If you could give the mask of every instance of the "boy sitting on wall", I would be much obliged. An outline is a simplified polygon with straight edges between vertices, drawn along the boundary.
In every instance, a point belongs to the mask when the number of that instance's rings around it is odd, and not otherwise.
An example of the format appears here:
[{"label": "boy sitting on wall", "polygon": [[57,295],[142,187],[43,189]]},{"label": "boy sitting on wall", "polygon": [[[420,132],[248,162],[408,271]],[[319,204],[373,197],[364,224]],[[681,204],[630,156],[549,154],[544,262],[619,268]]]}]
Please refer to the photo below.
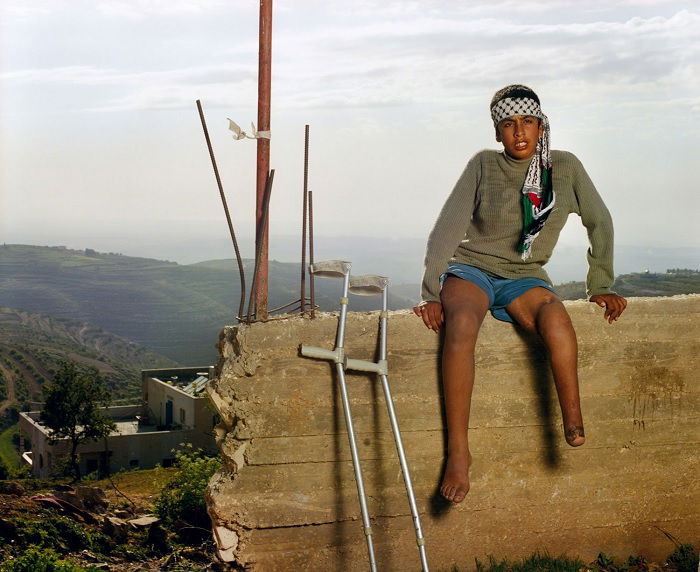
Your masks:
[{"label": "boy sitting on wall", "polygon": [[550,256],[570,212],[580,216],[589,236],[587,291],[589,300],[605,308],[604,317],[610,323],[618,319],[626,307],[626,300],[610,290],[613,283],[613,228],[610,214],[579,160],[572,153],[550,150],[549,122],[534,91],[523,85],[510,85],[496,92],[490,106],[498,142],[503,144],[503,151],[483,150],[470,160],[441,211],[428,240],[422,286],[422,302],[413,309],[434,332],[445,326],[442,367],[448,438],[448,457],[440,493],[451,502],[462,502],[469,489],[469,466],[468,425],[474,377],[474,350],[479,329],[488,310],[498,320],[517,323],[520,327],[540,335],[549,351],[552,371],[563,417],[564,435],[568,444],[576,448],[585,442],[577,373],[577,339],[569,316],[543,268]]}]

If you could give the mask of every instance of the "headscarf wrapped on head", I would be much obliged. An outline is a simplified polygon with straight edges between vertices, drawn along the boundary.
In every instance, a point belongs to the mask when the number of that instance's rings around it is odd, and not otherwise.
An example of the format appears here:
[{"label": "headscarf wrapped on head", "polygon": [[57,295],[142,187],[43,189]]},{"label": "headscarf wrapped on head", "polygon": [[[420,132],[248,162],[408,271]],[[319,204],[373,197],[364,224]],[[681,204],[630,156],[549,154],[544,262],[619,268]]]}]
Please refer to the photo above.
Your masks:
[{"label": "headscarf wrapped on head", "polygon": [[518,245],[518,249],[523,260],[527,260],[531,255],[532,244],[542,229],[555,204],[555,194],[552,188],[552,169],[550,145],[550,128],[547,116],[542,112],[539,102],[521,91],[519,91],[494,103],[491,108],[491,114],[496,130],[499,123],[505,119],[515,116],[533,116],[541,120],[543,129],[542,135],[538,138],[536,151],[531,160],[522,190],[523,227]]}]

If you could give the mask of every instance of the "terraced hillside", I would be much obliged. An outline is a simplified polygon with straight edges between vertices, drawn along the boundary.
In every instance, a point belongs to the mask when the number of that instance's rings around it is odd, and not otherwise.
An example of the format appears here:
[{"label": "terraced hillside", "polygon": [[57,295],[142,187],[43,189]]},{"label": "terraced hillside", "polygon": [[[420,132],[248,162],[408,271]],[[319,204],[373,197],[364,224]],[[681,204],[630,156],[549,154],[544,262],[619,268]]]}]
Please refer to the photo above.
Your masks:
[{"label": "terraced hillside", "polygon": [[[99,253],[89,249],[79,251],[62,248],[19,245],[1,245],[0,250],[0,305],[89,323],[135,342],[185,365],[207,365],[218,359],[214,345],[223,326],[235,323],[240,291],[237,268],[233,261],[213,261],[190,265],[179,265],[172,262]],[[299,265],[270,261],[269,307],[274,308],[299,298]],[[334,310],[338,306],[339,286],[337,281],[316,280],[316,300],[321,309]],[[363,298],[353,298],[353,310],[376,308],[376,301]],[[411,303],[403,298],[390,297],[391,308],[406,307]],[[251,261],[246,261],[246,274],[249,284],[252,276]]]},{"label": "terraced hillside", "polygon": [[55,318],[45,315],[0,307],[0,414],[13,402],[25,408],[41,399],[41,386],[51,379],[60,359],[68,359],[84,365],[95,367],[104,377],[115,400],[132,400],[140,394],[140,369],[177,366],[177,362],[158,354],[135,343],[85,323],[72,320]]}]

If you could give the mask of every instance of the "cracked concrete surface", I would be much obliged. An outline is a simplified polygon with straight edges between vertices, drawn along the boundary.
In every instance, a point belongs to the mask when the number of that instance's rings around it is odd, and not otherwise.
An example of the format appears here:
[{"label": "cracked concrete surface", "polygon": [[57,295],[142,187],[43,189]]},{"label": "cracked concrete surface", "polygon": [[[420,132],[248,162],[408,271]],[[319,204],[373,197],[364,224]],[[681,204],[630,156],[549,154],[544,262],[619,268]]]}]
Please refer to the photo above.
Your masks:
[{"label": "cracked concrete surface", "polygon": [[[448,508],[434,496],[442,468],[444,440],[439,373],[439,336],[427,330],[410,311],[391,312],[389,323],[389,375],[427,543],[427,555],[433,569],[473,568],[474,557],[518,558],[539,549],[593,560],[600,551],[623,558],[632,553],[663,559],[673,548],[658,527],[689,543],[700,539],[700,491],[696,485],[699,463],[700,396],[697,371],[700,367],[700,296],[631,299],[623,319],[611,326],[604,322],[600,308],[583,301],[567,303],[579,337],[581,394],[588,441],[580,450],[566,447],[545,353],[510,326],[487,317],[477,346],[477,375],[470,426],[472,488],[464,504]],[[298,317],[225,329],[221,334],[218,377],[209,384],[209,394],[222,419],[215,431],[225,466],[210,482],[206,498],[222,560],[244,570],[367,570],[367,559],[347,438],[332,365],[298,356],[301,342],[332,349],[337,321],[336,314],[322,314],[315,321]],[[380,570],[419,569],[414,532],[381,389],[372,375],[351,374],[348,383]],[[377,313],[349,313],[345,347],[350,358],[373,359],[377,346]]]}]

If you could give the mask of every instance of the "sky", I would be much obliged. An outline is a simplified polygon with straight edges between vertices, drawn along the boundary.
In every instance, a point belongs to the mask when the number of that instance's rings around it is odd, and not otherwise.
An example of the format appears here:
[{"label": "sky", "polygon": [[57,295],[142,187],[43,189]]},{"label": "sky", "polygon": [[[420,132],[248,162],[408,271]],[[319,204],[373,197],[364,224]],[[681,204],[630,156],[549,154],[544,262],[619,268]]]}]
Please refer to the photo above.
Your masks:
[{"label": "sky", "polygon": [[[297,260],[301,223],[304,124],[310,124],[309,187],[314,192],[315,236],[352,241],[354,237],[422,243],[469,157],[482,148],[498,148],[487,107],[494,91],[510,83],[525,83],[536,90],[552,126],[552,146],[578,155],[614,216],[617,243],[649,247],[700,246],[697,159],[700,135],[700,4],[697,0],[480,0],[456,2],[452,0],[275,0],[273,20],[271,167],[276,168],[271,210],[271,258]],[[9,243],[48,244],[159,257],[184,263],[231,256],[230,239],[194,101],[202,102],[232,216],[245,255],[252,256],[255,191],[255,140],[235,141],[227,129],[229,116],[246,130],[257,115],[258,3],[251,0],[3,0],[0,9],[0,240]],[[564,245],[586,244],[585,231],[571,218],[560,239]]]}]

